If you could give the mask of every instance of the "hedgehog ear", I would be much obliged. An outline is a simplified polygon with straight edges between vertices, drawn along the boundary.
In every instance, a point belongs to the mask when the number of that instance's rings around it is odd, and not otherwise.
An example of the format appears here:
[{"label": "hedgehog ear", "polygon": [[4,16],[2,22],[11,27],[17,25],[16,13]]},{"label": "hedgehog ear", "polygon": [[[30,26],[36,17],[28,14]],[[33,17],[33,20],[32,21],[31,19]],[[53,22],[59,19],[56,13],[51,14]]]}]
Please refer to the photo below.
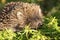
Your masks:
[{"label": "hedgehog ear", "polygon": [[20,12],[17,12],[17,18],[19,19],[23,18],[20,16],[22,16],[22,12],[18,11]]}]

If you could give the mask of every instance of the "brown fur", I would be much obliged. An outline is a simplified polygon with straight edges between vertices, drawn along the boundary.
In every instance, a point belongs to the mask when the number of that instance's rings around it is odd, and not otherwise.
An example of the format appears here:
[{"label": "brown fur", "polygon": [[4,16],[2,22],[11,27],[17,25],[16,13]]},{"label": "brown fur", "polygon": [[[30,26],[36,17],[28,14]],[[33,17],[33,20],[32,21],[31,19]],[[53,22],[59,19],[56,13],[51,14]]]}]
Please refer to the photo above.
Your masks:
[{"label": "brown fur", "polygon": [[11,28],[17,30],[15,29],[20,30],[22,28],[26,27],[24,26],[30,24],[30,28],[36,28],[34,29],[38,28],[39,25],[42,25],[43,17],[41,10],[39,6],[35,4],[32,4],[20,2],[12,2],[5,5],[5,6],[0,14],[0,29]]}]

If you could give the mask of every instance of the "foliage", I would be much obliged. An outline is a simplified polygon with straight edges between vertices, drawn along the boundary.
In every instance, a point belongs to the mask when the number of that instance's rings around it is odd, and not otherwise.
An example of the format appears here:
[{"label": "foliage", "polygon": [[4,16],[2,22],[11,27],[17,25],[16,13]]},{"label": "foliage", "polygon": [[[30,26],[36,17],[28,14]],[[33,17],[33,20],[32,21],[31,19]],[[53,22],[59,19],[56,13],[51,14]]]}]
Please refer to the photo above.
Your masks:
[{"label": "foliage", "polygon": [[5,29],[7,30],[0,31],[0,40],[47,40],[45,39],[50,40],[52,39],[50,38],[57,40],[59,39],[60,35],[60,27],[58,26],[57,19],[54,17],[47,17],[43,20],[45,20],[44,23],[43,27],[42,25],[41,28],[37,30],[31,29],[30,30],[29,25],[24,28],[25,29],[19,32],[14,32],[10,29]]},{"label": "foliage", "polygon": [[15,33],[11,30],[7,29],[9,30],[5,29],[7,30],[0,31],[0,40],[12,40],[13,38],[14,36],[15,38]]}]

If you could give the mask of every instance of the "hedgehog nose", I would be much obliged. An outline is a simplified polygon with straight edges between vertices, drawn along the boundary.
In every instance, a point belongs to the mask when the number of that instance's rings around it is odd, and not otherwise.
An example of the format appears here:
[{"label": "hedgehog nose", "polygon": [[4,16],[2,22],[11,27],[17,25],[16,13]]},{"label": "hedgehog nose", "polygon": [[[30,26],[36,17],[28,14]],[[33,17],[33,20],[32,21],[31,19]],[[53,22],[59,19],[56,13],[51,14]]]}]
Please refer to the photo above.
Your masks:
[{"label": "hedgehog nose", "polygon": [[39,27],[43,25],[43,23],[39,23],[38,25]]}]

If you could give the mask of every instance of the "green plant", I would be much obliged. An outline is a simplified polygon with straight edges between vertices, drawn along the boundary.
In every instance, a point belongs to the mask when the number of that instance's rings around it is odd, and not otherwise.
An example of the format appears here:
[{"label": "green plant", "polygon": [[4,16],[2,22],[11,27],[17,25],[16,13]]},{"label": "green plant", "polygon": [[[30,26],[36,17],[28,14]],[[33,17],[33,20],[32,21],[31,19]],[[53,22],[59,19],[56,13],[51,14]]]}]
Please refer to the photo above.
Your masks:
[{"label": "green plant", "polygon": [[41,28],[37,30],[31,29],[30,30],[29,26],[30,25],[26,26],[25,27],[22,31],[18,32],[16,32],[16,33],[9,29],[8,29],[1,31],[0,32],[0,40],[47,40],[45,39],[50,40],[54,40],[52,39],[57,40],[60,38],[60,28],[59,30],[60,26],[59,28],[57,20],[55,17],[47,17],[43,19],[45,20],[43,26],[41,26]]}]

